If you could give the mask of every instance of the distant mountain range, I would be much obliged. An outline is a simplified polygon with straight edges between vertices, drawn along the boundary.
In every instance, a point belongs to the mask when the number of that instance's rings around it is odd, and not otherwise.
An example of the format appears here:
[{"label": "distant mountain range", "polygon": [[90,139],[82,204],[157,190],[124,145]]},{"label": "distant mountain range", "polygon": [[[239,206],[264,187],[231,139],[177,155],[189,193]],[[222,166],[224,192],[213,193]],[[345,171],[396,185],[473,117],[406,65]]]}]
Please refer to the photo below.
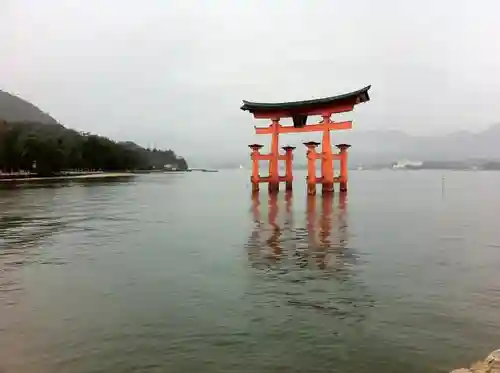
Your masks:
[{"label": "distant mountain range", "polygon": [[412,136],[400,131],[353,131],[335,134],[335,140],[352,144],[351,158],[352,162],[365,164],[384,163],[407,159],[417,161],[444,161],[448,162],[455,161],[480,160],[500,160],[500,124],[494,124],[484,131],[477,133],[465,131],[460,131],[441,136]]},{"label": "distant mountain range", "polygon": [[47,124],[58,124],[58,122],[48,114],[44,112],[34,105],[29,102],[7,92],[0,90],[0,119],[1,119],[7,122],[29,122]]},{"label": "distant mountain range", "polygon": [[[482,132],[474,133],[466,131],[459,131],[447,135],[433,136],[413,136],[401,131],[387,130],[359,131],[355,129],[347,131],[332,132],[332,143],[347,143],[352,145],[350,152],[350,166],[363,165],[367,166],[378,165],[386,165],[402,160],[441,162],[467,162],[478,163],[490,161],[500,161],[500,123],[491,126]],[[250,163],[249,152],[246,147],[242,145],[242,152],[232,156],[224,155],[224,160],[219,160],[210,154],[206,154],[203,158],[203,165],[218,168],[234,168],[242,164],[248,167]],[[300,142],[299,135],[296,140],[286,144],[297,146],[295,160],[295,164],[299,167],[306,164],[305,153],[305,148]]]},{"label": "distant mountain range", "polygon": [[[500,122],[479,133],[460,131],[441,136],[413,136],[401,131],[391,130],[357,131],[359,130],[332,132],[332,143],[351,143],[350,162],[351,166],[360,165],[372,165],[387,164],[406,159],[416,161],[449,162],[464,161],[500,161]],[[55,119],[32,104],[16,96],[0,90],[0,119],[9,122],[30,122],[48,124],[60,126]],[[240,152],[220,155],[207,153],[192,157],[194,166],[213,168],[236,168],[241,164],[246,166],[250,165],[249,156],[249,150],[243,145]],[[290,144],[298,147],[295,152],[296,166],[306,165],[304,146],[300,142],[302,137],[296,136]]]}]

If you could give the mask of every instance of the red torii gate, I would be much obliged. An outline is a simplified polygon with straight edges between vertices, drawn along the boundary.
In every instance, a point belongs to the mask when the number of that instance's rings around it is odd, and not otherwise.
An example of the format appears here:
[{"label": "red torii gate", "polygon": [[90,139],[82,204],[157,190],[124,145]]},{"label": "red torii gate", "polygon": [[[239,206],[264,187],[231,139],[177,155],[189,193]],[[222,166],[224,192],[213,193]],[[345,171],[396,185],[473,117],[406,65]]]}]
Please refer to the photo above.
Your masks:
[{"label": "red torii gate", "polygon": [[[316,194],[316,183],[322,183],[322,193],[330,193],[334,191],[334,182],[340,183],[340,191],[347,192],[347,150],[350,146],[346,144],[336,145],[341,151],[337,154],[332,153],[332,146],[330,136],[330,131],[352,129],[352,121],[335,122],[331,120],[332,114],[352,111],[357,104],[369,101],[368,92],[370,85],[362,89],[341,95],[304,101],[277,103],[263,103],[251,102],[243,100],[242,110],[251,112],[256,119],[271,119],[269,127],[255,127],[256,134],[272,134],[271,151],[267,154],[260,154],[261,144],[248,145],[252,150],[253,170],[251,179],[253,192],[259,191],[259,183],[267,182],[269,191],[274,192],[279,191],[279,182],[286,182],[287,190],[291,190],[293,178],[292,171],[293,147],[286,147],[284,156],[279,154],[279,134],[313,132],[322,132],[322,153],[317,153],[315,149],[319,143],[309,142],[304,144],[308,147],[308,194]],[[265,177],[259,176],[258,160],[269,160],[269,175]],[[285,160],[287,173],[283,178],[279,176],[278,160]],[[341,163],[340,177],[334,177],[333,160],[338,158]],[[323,118],[318,124],[307,124],[307,118],[312,115],[319,115]],[[315,163],[317,159],[321,160],[322,177],[317,178],[315,174]],[[279,121],[283,118],[293,118],[293,126],[282,126]]]}]

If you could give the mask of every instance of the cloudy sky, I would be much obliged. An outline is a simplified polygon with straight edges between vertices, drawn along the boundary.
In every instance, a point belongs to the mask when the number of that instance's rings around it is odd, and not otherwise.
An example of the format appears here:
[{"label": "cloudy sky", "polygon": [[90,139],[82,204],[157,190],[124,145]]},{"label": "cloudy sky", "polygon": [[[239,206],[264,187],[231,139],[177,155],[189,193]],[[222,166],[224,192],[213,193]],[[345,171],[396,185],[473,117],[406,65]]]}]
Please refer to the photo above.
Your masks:
[{"label": "cloudy sky", "polygon": [[358,129],[397,129],[416,134],[444,133],[473,127],[481,129],[500,120],[500,0],[418,0],[251,0],[0,0],[0,89],[19,95],[42,108],[68,127],[95,132],[118,139],[132,139],[143,145],[172,148],[187,156],[207,154],[207,140],[218,139],[223,150],[229,152],[246,151],[245,145],[258,139],[253,133],[254,122],[249,114],[238,110],[242,99],[261,101],[286,101],[333,95],[372,84],[371,101],[358,107],[352,115]]}]

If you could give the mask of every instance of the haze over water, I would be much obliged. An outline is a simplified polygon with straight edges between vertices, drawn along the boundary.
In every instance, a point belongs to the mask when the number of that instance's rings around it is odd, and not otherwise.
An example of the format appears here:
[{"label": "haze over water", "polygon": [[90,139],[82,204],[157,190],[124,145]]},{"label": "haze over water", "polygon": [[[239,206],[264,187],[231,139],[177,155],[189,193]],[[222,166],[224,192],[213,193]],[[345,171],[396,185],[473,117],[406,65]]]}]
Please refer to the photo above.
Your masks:
[{"label": "haze over water", "polygon": [[498,195],[500,173],[488,172],[368,171],[352,172],[348,198],[306,198],[303,172],[296,172],[295,190],[291,199],[282,192],[275,200],[262,191],[259,200],[252,200],[247,170],[206,173],[143,175],[131,180],[82,181],[4,186],[0,190],[0,372],[32,373],[159,372],[439,372],[466,365],[499,346],[500,324],[500,234],[496,220],[500,206]]}]

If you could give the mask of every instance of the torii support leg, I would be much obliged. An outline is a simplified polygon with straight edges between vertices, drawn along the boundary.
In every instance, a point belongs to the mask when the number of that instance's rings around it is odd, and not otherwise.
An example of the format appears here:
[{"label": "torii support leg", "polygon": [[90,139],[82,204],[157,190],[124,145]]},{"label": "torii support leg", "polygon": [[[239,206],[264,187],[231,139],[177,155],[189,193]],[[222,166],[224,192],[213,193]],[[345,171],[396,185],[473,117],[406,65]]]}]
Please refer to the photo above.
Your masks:
[{"label": "torii support leg", "polygon": [[312,196],[316,194],[316,160],[318,155],[315,150],[319,143],[310,141],[303,144],[307,146],[308,173],[307,180],[307,194]]},{"label": "torii support leg", "polygon": [[272,133],[271,148],[269,164],[269,176],[268,189],[270,193],[274,193],[279,192],[279,170],[278,166],[279,152],[279,129],[280,125],[279,123],[279,119],[272,119],[272,125],[271,123]]},{"label": "torii support leg", "polygon": [[293,188],[293,150],[296,148],[292,146],[285,146],[281,148],[285,151],[285,178],[286,186],[285,190],[290,192]]},{"label": "torii support leg", "polygon": [[251,179],[252,189],[252,193],[258,193],[259,191],[260,176],[259,173],[259,163],[260,155],[259,150],[264,146],[260,144],[252,144],[248,146],[252,149],[251,157],[252,161],[252,174]]},{"label": "torii support leg", "polygon": [[348,188],[348,150],[351,146],[347,144],[339,144],[335,146],[340,149],[339,155],[340,157],[340,192],[347,192]]},{"label": "torii support leg", "polygon": [[321,160],[322,178],[322,194],[331,193],[334,191],[334,178],[333,161],[332,148],[330,136],[330,131],[328,126],[331,122],[330,113],[326,113],[322,115],[323,119],[322,123],[325,127],[323,131],[322,142],[322,156]]}]

